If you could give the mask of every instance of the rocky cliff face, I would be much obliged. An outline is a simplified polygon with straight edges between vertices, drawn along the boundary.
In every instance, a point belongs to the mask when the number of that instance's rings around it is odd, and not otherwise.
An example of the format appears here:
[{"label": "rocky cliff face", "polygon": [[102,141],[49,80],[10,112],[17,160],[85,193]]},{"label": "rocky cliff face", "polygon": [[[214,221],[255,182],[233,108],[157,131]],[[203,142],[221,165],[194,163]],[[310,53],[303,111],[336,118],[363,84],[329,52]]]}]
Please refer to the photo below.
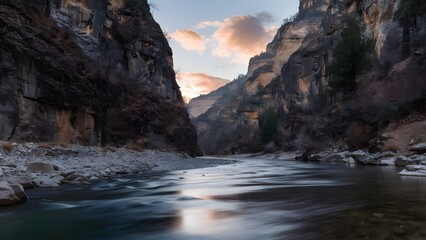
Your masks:
[{"label": "rocky cliff face", "polygon": [[[268,148],[272,150],[291,147],[309,148],[313,145],[325,146],[345,137],[345,134],[352,124],[367,123],[375,130],[384,122],[392,120],[394,116],[386,111],[385,115],[376,114],[378,110],[394,107],[398,110],[400,106],[425,96],[425,70],[424,57],[426,24],[424,15],[415,17],[417,26],[409,31],[408,44],[411,56],[408,60],[403,55],[403,47],[407,42],[407,37],[402,26],[394,17],[399,5],[399,0],[301,0],[299,14],[293,22],[286,24],[280,28],[275,38],[267,47],[266,52],[253,58],[250,63],[246,82],[241,94],[235,94],[232,104],[221,107],[233,113],[227,124],[219,123],[231,115],[214,115],[210,111],[194,120],[198,128],[200,148],[208,153],[223,153],[235,151],[254,151]],[[377,62],[371,71],[357,79],[358,85],[356,95],[351,103],[352,107],[342,106],[339,96],[333,96],[329,92],[329,71],[328,67],[333,60],[333,51],[340,38],[340,33],[345,26],[345,21],[348,17],[354,19],[361,28],[363,36],[374,40]],[[261,139],[262,127],[259,121],[269,111],[273,111],[276,119],[274,133],[275,137],[268,142]],[[212,134],[217,132],[217,124],[235,138],[230,141],[226,138],[220,139],[220,146],[202,139],[211,139]],[[212,109],[219,106],[215,104]]]},{"label": "rocky cliff face", "polygon": [[[197,154],[196,133],[189,121],[173,69],[172,52],[159,26],[152,17],[147,1],[126,0],[114,1],[80,0],[58,0],[12,1],[0,0],[0,7],[0,51],[0,140],[75,143],[93,145],[130,145],[141,148],[146,147],[170,149]],[[164,119],[176,119],[168,122]]]},{"label": "rocky cliff face", "polygon": [[[260,134],[258,124],[260,110],[266,108],[262,103],[272,104],[269,100],[272,96],[271,82],[280,76],[282,66],[287,63],[291,55],[301,47],[306,36],[311,32],[317,29],[320,21],[325,13],[328,5],[328,1],[312,1],[308,4],[301,4],[299,16],[293,21],[281,26],[273,40],[267,47],[265,52],[251,59],[248,68],[248,72],[244,78],[245,82],[239,85],[240,87],[229,94],[228,98],[232,99],[228,104],[224,101],[219,100],[204,114],[192,121],[197,125],[199,145],[204,152],[208,154],[219,153],[226,153],[256,150],[260,150]],[[211,139],[218,139],[212,142]],[[222,134],[227,137],[221,137]]]}]

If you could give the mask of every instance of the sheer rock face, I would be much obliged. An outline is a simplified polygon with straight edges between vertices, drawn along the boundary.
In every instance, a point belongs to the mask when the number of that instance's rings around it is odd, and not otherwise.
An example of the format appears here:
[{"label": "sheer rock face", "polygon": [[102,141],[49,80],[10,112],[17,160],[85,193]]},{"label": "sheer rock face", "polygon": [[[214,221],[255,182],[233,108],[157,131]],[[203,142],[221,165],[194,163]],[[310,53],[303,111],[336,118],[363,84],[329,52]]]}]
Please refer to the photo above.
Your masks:
[{"label": "sheer rock face", "polygon": [[[426,73],[424,68],[426,25],[425,16],[417,16],[417,28],[411,29],[410,49],[413,55],[408,59],[402,57],[403,28],[394,18],[399,1],[393,0],[301,0],[298,15],[295,20],[282,26],[274,39],[267,47],[266,52],[251,59],[247,76],[247,81],[241,91],[235,94],[235,101],[221,108],[233,113],[233,122],[239,122],[219,127],[225,129],[229,135],[235,135],[236,141],[226,141],[231,138],[219,139],[221,147],[213,141],[205,143],[199,142],[201,149],[219,153],[231,152],[231,150],[243,152],[261,150],[264,143],[260,143],[260,134],[258,118],[268,109],[274,109],[278,123],[278,136],[275,143],[278,147],[300,147],[314,139],[323,143],[332,142],[343,135],[352,122],[365,121],[369,116],[392,101],[402,104],[423,97],[426,91],[425,80]],[[340,38],[340,33],[347,18],[355,18],[362,30],[364,36],[371,38],[375,41],[376,66],[368,75],[360,76],[356,100],[360,106],[353,112],[342,111],[343,107],[334,105],[331,99],[323,95],[327,85],[328,65],[333,61],[333,50]],[[206,114],[199,117],[194,121],[199,129],[212,129],[208,132],[203,132],[202,138],[209,139],[217,130],[215,126],[222,120],[207,120],[215,117],[225,119],[220,115],[215,115],[209,110]],[[211,109],[219,108],[219,104],[214,104]]]},{"label": "sheer rock face", "polygon": [[[317,30],[324,14],[330,2],[321,0],[322,1],[309,1],[309,3],[301,3],[299,16],[292,22],[287,23],[280,27],[272,42],[268,44],[265,52],[251,59],[248,67],[248,71],[245,77],[246,82],[237,89],[231,93],[229,104],[219,99],[205,114],[200,116],[193,121],[197,127],[199,144],[201,150],[208,154],[217,153],[245,152],[255,149],[262,150],[259,147],[260,135],[258,124],[259,115],[262,110],[276,104],[272,98],[275,90],[270,87],[272,81],[280,77],[282,67],[290,58],[302,45],[306,37],[312,32]],[[217,132],[222,132],[227,136],[222,138],[217,136]]]},{"label": "sheer rock face", "polygon": [[[0,0],[0,32],[0,123],[0,140],[42,141],[96,145],[104,144],[121,145],[138,142],[141,147],[158,147],[188,152],[196,155],[196,134],[186,113],[180,91],[175,79],[171,49],[160,27],[153,19],[147,1],[125,0],[108,1],[86,0],[60,0],[12,1]],[[140,130],[117,129],[117,125],[126,118],[125,114],[131,115],[139,125],[131,126]],[[175,123],[170,123],[172,129],[160,129],[157,117],[168,114],[171,119],[176,118]],[[175,141],[180,138],[188,139],[186,146]],[[156,136],[155,140],[149,139],[152,134]],[[158,142],[165,143],[158,146]]]},{"label": "sheer rock face", "polygon": [[[375,124],[384,119],[377,118],[378,111],[386,107],[391,102],[401,104],[413,101],[424,96],[425,89],[424,78],[419,75],[425,74],[424,61],[424,56],[412,56],[411,59],[405,60],[402,55],[401,43],[403,43],[402,28],[398,22],[394,20],[394,14],[398,6],[398,2],[390,0],[371,0],[357,1],[334,1],[330,4],[318,30],[308,35],[303,44],[295,53],[283,68],[280,78],[276,83],[283,91],[276,92],[273,103],[280,102],[282,103],[274,106],[278,114],[282,116],[281,122],[286,128],[280,130],[280,136],[290,140],[300,138],[302,134],[320,143],[332,142],[343,137],[352,122],[367,122]],[[374,40],[377,62],[369,74],[357,78],[358,87],[353,106],[346,106],[342,112],[339,106],[333,105],[334,101],[328,98],[326,92],[328,82],[327,75],[327,67],[333,59],[333,47],[338,43],[341,31],[347,18],[355,18],[362,30],[364,36]],[[412,53],[417,48],[416,43],[426,33],[424,27],[412,33]],[[424,19],[419,17],[419,26],[426,26]],[[376,119],[370,119],[372,115],[376,115]]]}]

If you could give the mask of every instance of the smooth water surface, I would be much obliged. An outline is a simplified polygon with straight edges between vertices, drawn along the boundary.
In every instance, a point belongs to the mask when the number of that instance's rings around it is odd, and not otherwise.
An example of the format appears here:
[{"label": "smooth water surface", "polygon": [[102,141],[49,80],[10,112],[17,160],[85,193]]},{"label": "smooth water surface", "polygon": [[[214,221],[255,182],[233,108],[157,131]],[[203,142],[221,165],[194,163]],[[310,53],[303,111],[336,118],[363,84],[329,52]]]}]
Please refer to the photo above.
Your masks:
[{"label": "smooth water surface", "polygon": [[26,204],[0,209],[0,240],[38,239],[71,239],[75,240],[94,239],[359,239],[426,239],[426,178],[402,177],[397,174],[399,169],[392,167],[360,167],[341,165],[307,163],[284,160],[258,159],[247,159],[240,163],[212,168],[172,172],[149,176],[135,176],[84,186],[71,186],[47,190],[36,189],[28,192],[31,198]]}]

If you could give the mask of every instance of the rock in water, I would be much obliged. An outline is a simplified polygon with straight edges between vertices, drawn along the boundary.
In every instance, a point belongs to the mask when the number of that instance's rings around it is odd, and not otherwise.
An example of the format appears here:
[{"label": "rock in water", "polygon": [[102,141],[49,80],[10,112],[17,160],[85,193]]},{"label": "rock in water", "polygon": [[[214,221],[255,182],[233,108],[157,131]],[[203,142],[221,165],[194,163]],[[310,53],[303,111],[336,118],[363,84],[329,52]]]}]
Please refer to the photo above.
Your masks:
[{"label": "rock in water", "polygon": [[26,201],[28,198],[27,194],[26,194],[22,185],[18,184],[10,184],[10,186],[13,190],[16,196],[17,197],[19,198],[21,202]]},{"label": "rock in water", "polygon": [[18,203],[22,201],[15,195],[15,192],[13,188],[5,181],[0,181],[0,206],[17,204]]},{"label": "rock in water", "polygon": [[411,149],[413,151],[420,153],[426,153],[426,142],[422,143],[420,143],[412,146]]},{"label": "rock in water", "polygon": [[406,168],[398,174],[401,174],[399,175],[412,176],[425,176],[426,178],[426,166],[422,165],[408,165],[410,166],[406,166]]},{"label": "rock in water", "polygon": [[36,163],[32,163],[28,164],[27,169],[30,172],[34,172],[32,173],[38,172],[52,174],[56,173],[55,172],[54,167],[52,164],[48,163],[38,162],[34,162]]},{"label": "rock in water", "polygon": [[29,177],[22,176],[20,177],[7,177],[3,179],[8,182],[10,184],[17,184],[22,185],[24,189],[30,189],[35,187],[33,182],[31,181]]},{"label": "rock in water", "polygon": [[361,150],[359,150],[352,153],[351,152],[351,157],[355,159],[357,163],[365,165],[378,165],[378,163],[376,159],[375,159],[367,153]]}]

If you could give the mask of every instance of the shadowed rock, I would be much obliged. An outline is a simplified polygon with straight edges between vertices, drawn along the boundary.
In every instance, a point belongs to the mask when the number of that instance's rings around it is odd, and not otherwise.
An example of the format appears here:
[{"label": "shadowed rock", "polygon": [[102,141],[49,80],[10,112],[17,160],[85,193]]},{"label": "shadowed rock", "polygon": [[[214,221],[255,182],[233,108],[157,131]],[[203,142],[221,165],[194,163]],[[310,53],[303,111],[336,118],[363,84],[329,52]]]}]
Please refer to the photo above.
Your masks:
[{"label": "shadowed rock", "polygon": [[52,164],[48,163],[38,162],[34,162],[36,163],[32,163],[28,164],[27,169],[30,172],[36,173],[37,172],[43,173],[54,174],[55,172],[54,167]]}]

